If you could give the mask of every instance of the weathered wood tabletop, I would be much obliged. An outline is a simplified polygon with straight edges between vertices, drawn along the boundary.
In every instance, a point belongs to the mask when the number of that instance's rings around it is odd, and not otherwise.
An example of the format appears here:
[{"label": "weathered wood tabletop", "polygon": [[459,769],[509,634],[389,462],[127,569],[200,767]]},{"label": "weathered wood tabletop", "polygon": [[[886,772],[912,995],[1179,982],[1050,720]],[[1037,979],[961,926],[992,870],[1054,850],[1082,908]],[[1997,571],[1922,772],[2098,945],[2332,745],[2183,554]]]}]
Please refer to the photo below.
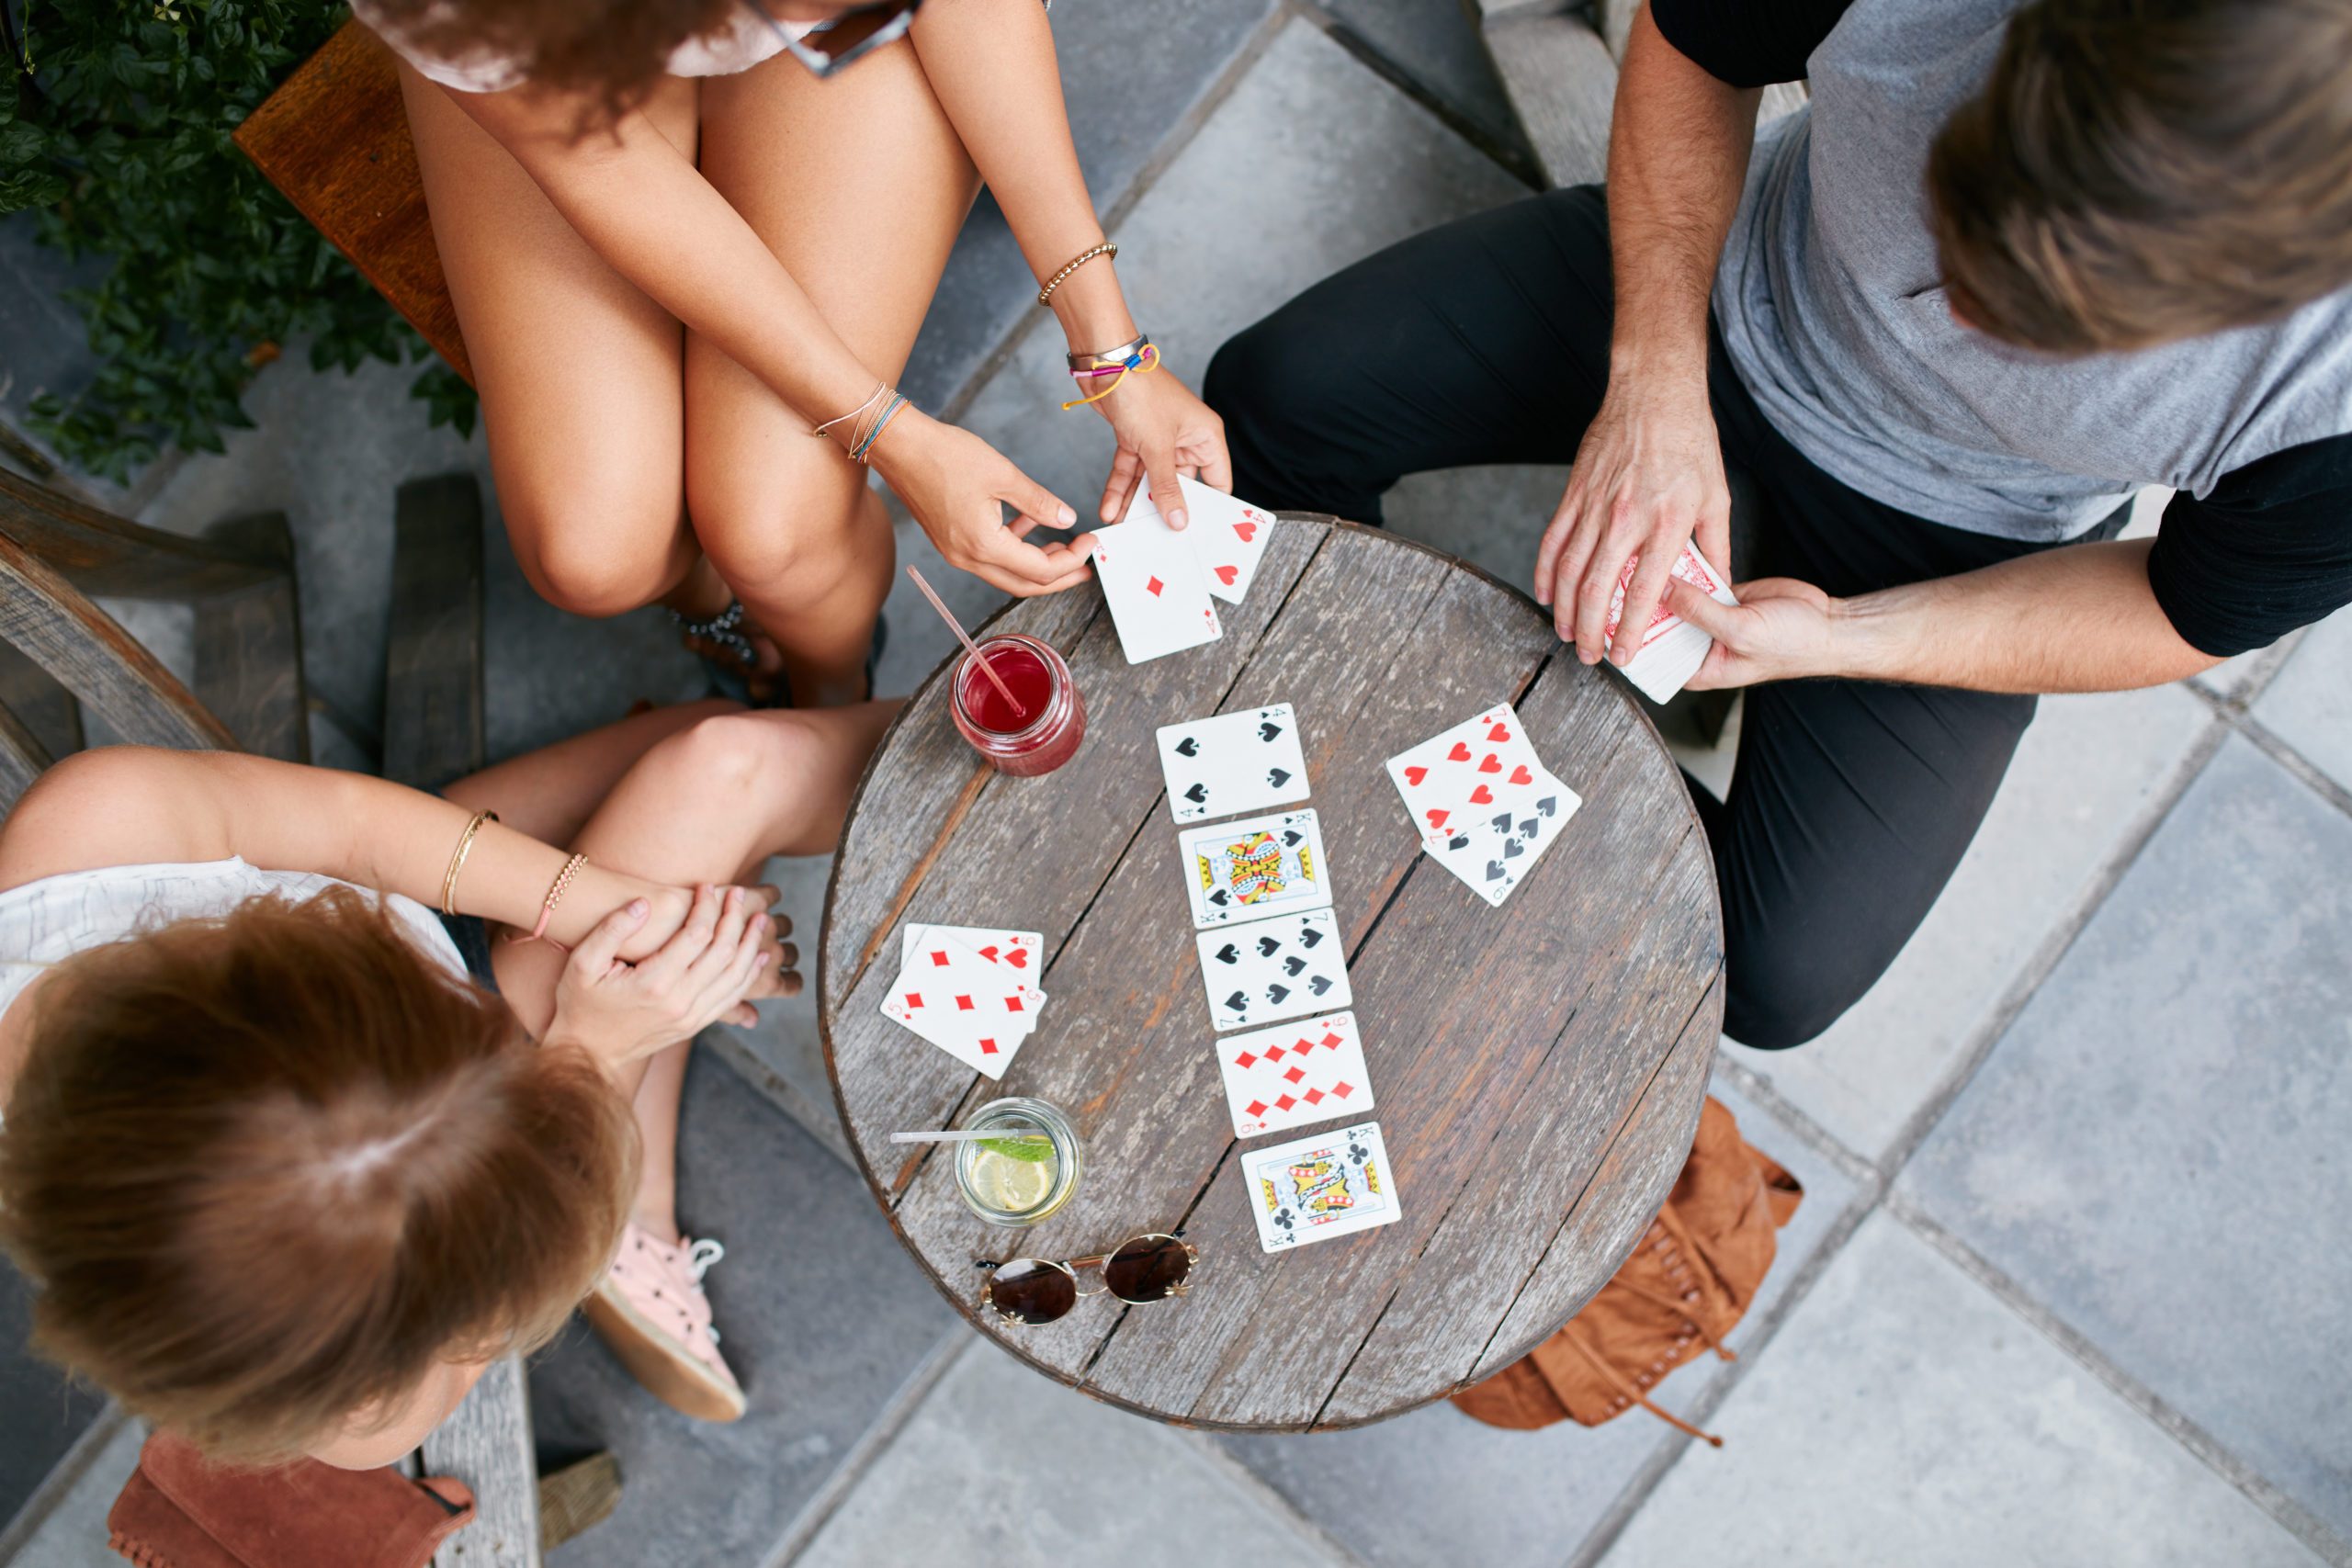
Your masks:
[{"label": "weathered wood tabletop", "polygon": [[[1721,918],[1704,837],[1670,756],[1616,678],[1577,665],[1531,601],[1456,559],[1372,530],[1286,513],[1244,605],[1222,610],[1222,641],[1130,668],[1093,588],[1012,605],[990,626],[1032,634],[1063,649],[1089,710],[1089,732],[1074,761],[1041,780],[1001,778],[953,729],[942,675],[917,694],[869,766],[844,831],[821,933],[820,1014],[835,1092],[858,1160],[901,1239],[967,1319],[1050,1376],[1151,1416],[1209,1427],[1299,1430],[1375,1421],[1488,1376],[1553,1333],[1611,1276],[1668,1193],[1692,1138],[1722,1010]],[[1372,1079],[1402,1213],[1395,1224],[1272,1256],[1261,1252],[1241,1178],[1153,735],[1159,725],[1283,701],[1296,707]],[[1540,755],[1586,804],[1508,901],[1493,909],[1420,851],[1383,761],[1503,699],[1513,700]],[[1001,1083],[992,1083],[879,1014],[908,919],[1040,931],[1049,1004]],[[892,1130],[944,1127],[1001,1095],[1036,1095],[1070,1113],[1085,1149],[1080,1190],[1056,1215],[1026,1232],[986,1226],[959,1200],[949,1153],[888,1144]],[[1046,1327],[1012,1327],[977,1309],[980,1258],[1092,1255],[1136,1233],[1182,1227],[1203,1256],[1189,1298],[1134,1308],[1098,1295]]]}]

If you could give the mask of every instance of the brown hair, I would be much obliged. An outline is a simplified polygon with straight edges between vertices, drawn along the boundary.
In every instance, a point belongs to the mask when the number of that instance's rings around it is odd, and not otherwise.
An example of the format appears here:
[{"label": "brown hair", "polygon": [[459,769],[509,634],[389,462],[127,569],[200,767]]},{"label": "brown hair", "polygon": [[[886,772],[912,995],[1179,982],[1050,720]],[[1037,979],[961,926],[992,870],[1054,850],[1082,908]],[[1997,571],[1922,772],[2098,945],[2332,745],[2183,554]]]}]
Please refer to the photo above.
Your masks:
[{"label": "brown hair", "polygon": [[368,21],[429,57],[459,60],[477,53],[514,62],[534,85],[587,94],[613,117],[642,101],[660,77],[673,50],[688,39],[718,31],[739,14],[747,0],[370,0]]},{"label": "brown hair", "polygon": [[55,969],[32,996],[32,1040],[0,1131],[0,1238],[38,1284],[34,1343],[146,1416],[225,1458],[266,1463],[340,1433],[357,1412],[396,1409],[437,1364],[544,1344],[605,1266],[629,1210],[637,1148],[628,1105],[582,1052],[535,1046],[503,1003],[435,965],[370,900],[336,887],[300,904],[260,897],[217,919],[192,919],[82,954]]},{"label": "brown hair", "polygon": [[1926,178],[1948,294],[1962,316],[2000,340],[2055,353],[2127,350],[2277,319],[2352,282],[2352,6],[2342,0],[2037,0],[2015,14],[1987,85],[1946,123],[1931,150]]}]

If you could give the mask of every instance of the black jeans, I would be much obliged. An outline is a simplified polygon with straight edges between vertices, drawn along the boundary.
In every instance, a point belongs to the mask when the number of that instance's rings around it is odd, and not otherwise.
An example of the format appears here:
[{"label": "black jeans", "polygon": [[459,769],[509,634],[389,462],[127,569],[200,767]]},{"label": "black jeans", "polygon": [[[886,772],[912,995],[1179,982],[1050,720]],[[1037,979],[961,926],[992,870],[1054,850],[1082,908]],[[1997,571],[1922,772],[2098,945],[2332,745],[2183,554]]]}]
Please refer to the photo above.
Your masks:
[{"label": "black jeans", "polygon": [[[1238,493],[1262,506],[1320,511],[1376,525],[1384,492],[1407,473],[1469,465],[1568,463],[1606,389],[1612,302],[1605,201],[1600,186],[1552,191],[1409,239],[1318,284],[1223,346],[1207,372],[1206,399],[1227,419]],[[1726,925],[1726,1033],[1751,1047],[1792,1047],[1824,1032],[1879,978],[1917,929],[1973,839],[2036,708],[2033,697],[1831,680],[1758,686],[1747,694],[1734,784],[1721,804],[1693,787],[1716,862]],[[1711,371],[1712,400],[1726,462],[1756,499],[1742,575],[1797,577],[1840,596],[1972,570],[2037,547],[1933,524],[1860,495],[1814,467],[1769,425],[1717,347]]]}]

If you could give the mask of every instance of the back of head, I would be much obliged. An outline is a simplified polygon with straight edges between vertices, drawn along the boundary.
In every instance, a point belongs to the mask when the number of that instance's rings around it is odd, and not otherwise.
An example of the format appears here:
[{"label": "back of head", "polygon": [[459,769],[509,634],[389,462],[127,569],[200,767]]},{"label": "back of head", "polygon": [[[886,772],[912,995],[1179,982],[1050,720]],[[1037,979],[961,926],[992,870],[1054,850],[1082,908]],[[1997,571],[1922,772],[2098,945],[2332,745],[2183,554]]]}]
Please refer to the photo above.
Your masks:
[{"label": "back of head", "polygon": [[0,1131],[0,1236],[40,1288],[34,1338],[44,1350],[148,1416],[227,1458],[267,1461],[337,1433],[356,1412],[396,1404],[441,1361],[529,1348],[550,1336],[603,1269],[627,1215],[636,1147],[627,1105],[582,1054],[535,1046],[503,1004],[438,968],[366,898],[339,888],[300,904],[256,899],[219,920],[192,920],[76,957],[33,992],[32,1043]]},{"label": "back of head", "polygon": [[2007,342],[2060,354],[2137,348],[2277,319],[2352,283],[2352,4],[2345,0],[2036,0],[2015,14],[1987,86],[1949,121],[1931,150],[1927,181],[1950,298],[1968,321]]},{"label": "back of head", "polygon": [[515,62],[527,80],[537,85],[585,94],[611,118],[641,101],[656,84],[674,50],[691,39],[709,35],[742,17],[749,0],[370,0],[367,13],[373,23],[430,55],[457,60],[477,57]]}]

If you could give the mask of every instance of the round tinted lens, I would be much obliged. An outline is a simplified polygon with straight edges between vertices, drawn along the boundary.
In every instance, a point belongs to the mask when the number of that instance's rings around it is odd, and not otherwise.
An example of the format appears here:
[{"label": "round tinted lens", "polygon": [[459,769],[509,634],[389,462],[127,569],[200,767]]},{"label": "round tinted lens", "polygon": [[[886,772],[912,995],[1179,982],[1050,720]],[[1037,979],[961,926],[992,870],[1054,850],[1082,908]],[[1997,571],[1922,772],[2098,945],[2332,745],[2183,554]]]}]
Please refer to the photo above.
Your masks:
[{"label": "round tinted lens", "polygon": [[1024,1324],[1035,1325],[1051,1323],[1069,1312],[1078,1299],[1076,1282],[1067,1271],[1050,1263],[1032,1258],[1017,1258],[1003,1264],[990,1277],[989,1291],[989,1302],[998,1311]]},{"label": "round tinted lens", "polygon": [[1161,1236],[1131,1239],[1115,1251],[1104,1264],[1104,1280],[1111,1293],[1124,1301],[1138,1304],[1160,1302],[1187,1279],[1192,1261],[1182,1243],[1173,1238]]}]

